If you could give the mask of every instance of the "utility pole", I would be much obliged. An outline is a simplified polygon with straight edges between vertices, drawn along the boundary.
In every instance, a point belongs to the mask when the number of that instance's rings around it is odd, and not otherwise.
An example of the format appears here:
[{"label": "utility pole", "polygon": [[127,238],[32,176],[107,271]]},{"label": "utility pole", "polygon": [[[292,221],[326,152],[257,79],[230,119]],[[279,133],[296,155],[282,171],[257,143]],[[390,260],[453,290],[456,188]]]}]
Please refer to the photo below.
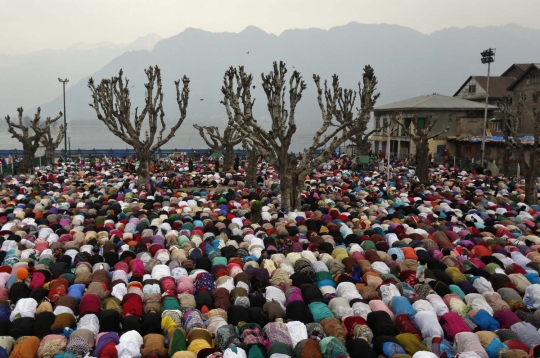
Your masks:
[{"label": "utility pole", "polygon": [[71,159],[71,148],[70,137],[68,137],[69,151],[69,156]]},{"label": "utility pole", "polygon": [[[63,101],[64,109],[63,113],[64,121],[64,128],[67,128],[66,115],[66,104],[65,89],[66,83],[70,82],[69,81],[66,77],[63,81],[61,78],[58,78],[59,82],[63,83]],[[67,151],[67,132],[66,135],[64,137],[64,155],[66,158],[64,159],[67,159],[68,152]]]},{"label": "utility pole", "polygon": [[486,135],[487,119],[488,109],[489,91],[490,69],[490,64],[495,61],[495,49],[490,48],[482,52],[481,53],[482,58],[481,60],[482,64],[488,64],[487,80],[486,91],[485,110],[483,128],[482,138],[481,153],[481,164],[484,169],[485,165],[485,151]]}]

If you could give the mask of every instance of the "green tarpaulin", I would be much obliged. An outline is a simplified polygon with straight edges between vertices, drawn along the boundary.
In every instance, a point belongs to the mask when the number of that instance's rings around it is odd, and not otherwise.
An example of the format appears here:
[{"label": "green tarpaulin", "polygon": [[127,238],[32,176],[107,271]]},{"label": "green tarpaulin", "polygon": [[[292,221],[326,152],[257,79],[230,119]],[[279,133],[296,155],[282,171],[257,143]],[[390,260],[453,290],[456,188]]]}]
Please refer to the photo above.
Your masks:
[{"label": "green tarpaulin", "polygon": [[368,164],[369,162],[369,155],[361,155],[360,154],[359,159],[360,164]]},{"label": "green tarpaulin", "polygon": [[209,157],[215,159],[222,157],[223,157],[223,154],[220,152],[215,152]]}]

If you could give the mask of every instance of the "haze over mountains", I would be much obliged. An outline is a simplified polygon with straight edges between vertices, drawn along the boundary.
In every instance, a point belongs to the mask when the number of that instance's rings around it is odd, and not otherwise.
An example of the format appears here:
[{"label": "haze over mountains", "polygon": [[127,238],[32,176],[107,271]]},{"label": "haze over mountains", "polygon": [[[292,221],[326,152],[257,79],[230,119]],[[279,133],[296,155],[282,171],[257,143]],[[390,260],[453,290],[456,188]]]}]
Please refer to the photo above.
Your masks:
[{"label": "haze over mountains", "polygon": [[52,101],[62,93],[62,85],[57,81],[58,77],[71,79],[68,88],[74,85],[81,79],[98,70],[115,58],[127,51],[142,50],[151,50],[161,37],[154,34],[148,34],[129,44],[115,44],[109,43],[89,44],[79,43],[60,50],[46,50],[24,54],[11,56],[7,54],[0,54],[0,113],[2,118],[8,113],[16,113],[16,108],[21,106],[29,110],[36,106]]},{"label": "haze over mountains", "polygon": [[330,79],[333,73],[339,74],[342,86],[356,88],[366,64],[373,66],[378,77],[381,95],[378,104],[384,104],[423,94],[437,93],[452,95],[471,74],[485,75],[486,69],[480,62],[480,52],[489,47],[497,48],[496,61],[492,68],[492,74],[498,75],[513,63],[539,62],[540,46],[532,46],[540,36],[540,31],[515,25],[484,27],[449,28],[426,35],[406,27],[386,24],[376,25],[351,23],[328,30],[312,29],[288,30],[277,36],[251,26],[239,33],[214,33],[190,28],[175,36],[157,41],[152,48],[152,38],[138,48],[120,49],[105,47],[90,49],[80,46],[70,51],[47,51],[27,56],[27,62],[14,60],[6,66],[4,57],[0,56],[0,114],[14,114],[17,106],[22,105],[29,110],[40,104],[44,115],[52,115],[62,109],[61,86],[57,81],[58,77],[70,77],[71,85],[67,93],[68,121],[80,121],[86,125],[96,120],[93,111],[88,105],[91,97],[86,81],[91,75],[97,81],[117,74],[120,67],[131,81],[132,105],[143,106],[144,68],[156,64],[162,68],[166,119],[172,119],[178,115],[173,81],[185,74],[191,79],[191,94],[187,120],[178,132],[180,136],[192,133],[191,125],[195,123],[225,125],[226,121],[224,110],[220,102],[222,77],[227,67],[242,65],[254,75],[255,114],[260,122],[269,121],[259,74],[271,70],[272,61],[286,61],[290,74],[295,69],[301,72],[308,86],[298,107],[297,118],[300,125],[297,148],[304,148],[320,122],[320,112],[317,105],[312,74],[317,73],[324,79]]}]

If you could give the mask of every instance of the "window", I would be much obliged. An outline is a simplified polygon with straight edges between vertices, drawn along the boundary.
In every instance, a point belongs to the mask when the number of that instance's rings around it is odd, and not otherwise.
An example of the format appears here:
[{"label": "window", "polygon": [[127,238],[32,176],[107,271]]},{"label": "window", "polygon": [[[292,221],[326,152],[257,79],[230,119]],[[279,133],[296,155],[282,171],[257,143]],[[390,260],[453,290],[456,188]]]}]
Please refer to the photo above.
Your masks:
[{"label": "window", "polygon": [[379,129],[380,127],[380,119],[378,116],[376,119],[376,129]]},{"label": "window", "polygon": [[501,121],[498,119],[494,120],[492,120],[491,123],[492,131],[495,132],[501,132]]},{"label": "window", "polygon": [[383,129],[383,133],[386,134],[388,129],[387,127],[388,123],[388,118],[384,117],[386,118],[383,118],[383,125],[385,128]]},{"label": "window", "polygon": [[468,91],[468,92],[472,94],[476,93],[476,85],[472,84],[470,86],[469,84]]},{"label": "window", "polygon": [[417,125],[418,129],[425,129],[426,125],[426,119],[424,118],[418,118],[417,121]]}]

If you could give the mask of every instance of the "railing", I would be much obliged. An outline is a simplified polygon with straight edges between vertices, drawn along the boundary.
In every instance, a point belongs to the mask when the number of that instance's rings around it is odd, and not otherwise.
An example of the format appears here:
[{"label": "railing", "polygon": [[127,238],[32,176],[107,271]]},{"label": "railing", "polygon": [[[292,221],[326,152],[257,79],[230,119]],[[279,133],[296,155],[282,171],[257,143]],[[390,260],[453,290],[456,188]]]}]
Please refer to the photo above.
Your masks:
[{"label": "railing", "polygon": [[[461,158],[450,156],[448,163],[449,167],[456,167],[463,171],[469,172],[476,171],[480,165],[480,161],[469,158]],[[499,170],[501,174],[508,176],[517,176],[517,169],[518,165],[517,162],[510,162],[505,164],[501,162],[491,162],[496,165]],[[444,165],[444,157],[440,156],[435,156],[434,164],[439,165]]]},{"label": "railing", "polygon": [[[16,175],[21,173],[20,169],[21,161],[15,161],[8,164],[2,164],[0,161],[0,173],[4,176],[11,176]],[[46,158],[47,157],[44,156],[40,157],[35,157],[33,166],[36,167],[40,167],[46,165]]]}]

